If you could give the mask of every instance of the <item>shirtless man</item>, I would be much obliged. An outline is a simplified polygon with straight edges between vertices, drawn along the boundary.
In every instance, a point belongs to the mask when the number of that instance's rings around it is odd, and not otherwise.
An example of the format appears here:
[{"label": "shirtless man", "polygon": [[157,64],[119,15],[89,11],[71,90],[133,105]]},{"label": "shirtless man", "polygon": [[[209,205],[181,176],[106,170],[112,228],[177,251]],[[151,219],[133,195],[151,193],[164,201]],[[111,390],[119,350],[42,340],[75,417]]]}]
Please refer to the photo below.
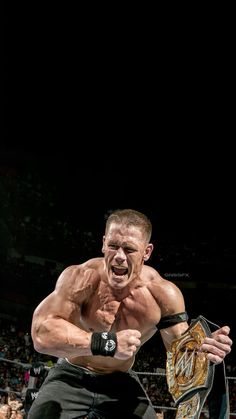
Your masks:
[{"label": "shirtless man", "polygon": [[[130,209],[114,211],[107,220],[102,250],[104,256],[89,260],[83,264],[66,268],[59,277],[54,291],[41,302],[34,312],[32,324],[32,337],[36,351],[54,356],[59,358],[55,367],[51,369],[30,410],[28,419],[104,418],[108,419],[121,418],[156,418],[156,414],[149,401],[147,396],[136,375],[131,369],[138,349],[156,333],[160,320],[168,316],[177,314],[175,324],[162,328],[160,332],[166,349],[170,349],[171,342],[185,332],[188,327],[184,299],[180,290],[172,283],[162,278],[155,269],[144,264],[150,257],[154,247],[150,242],[152,227],[150,220],[142,213]],[[232,342],[229,336],[229,326],[224,326],[213,333],[211,338],[207,338],[199,350],[208,352],[209,359],[216,364],[221,363],[231,349]]]}]

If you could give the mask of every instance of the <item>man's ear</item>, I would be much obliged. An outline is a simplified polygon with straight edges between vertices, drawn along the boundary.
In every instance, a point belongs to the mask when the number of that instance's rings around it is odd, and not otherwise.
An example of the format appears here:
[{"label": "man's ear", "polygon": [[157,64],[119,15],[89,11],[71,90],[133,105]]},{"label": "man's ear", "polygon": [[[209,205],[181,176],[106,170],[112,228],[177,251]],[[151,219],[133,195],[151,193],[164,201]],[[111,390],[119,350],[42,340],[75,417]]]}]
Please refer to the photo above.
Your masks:
[{"label": "man's ear", "polygon": [[149,243],[146,248],[145,251],[143,258],[144,261],[146,262],[150,257],[154,247],[153,244]]},{"label": "man's ear", "polygon": [[105,251],[105,236],[106,238],[105,234],[103,237],[103,240],[102,253],[106,252]]}]

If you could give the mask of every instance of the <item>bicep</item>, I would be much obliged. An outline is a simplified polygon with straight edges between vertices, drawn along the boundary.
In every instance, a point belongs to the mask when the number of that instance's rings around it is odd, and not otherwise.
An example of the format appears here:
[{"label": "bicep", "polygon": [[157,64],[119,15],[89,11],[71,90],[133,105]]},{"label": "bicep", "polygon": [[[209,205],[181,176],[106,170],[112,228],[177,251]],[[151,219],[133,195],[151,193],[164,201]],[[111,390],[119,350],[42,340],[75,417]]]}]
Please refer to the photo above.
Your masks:
[{"label": "bicep", "polygon": [[163,342],[167,350],[169,350],[172,342],[174,339],[178,338],[186,331],[189,326],[187,322],[187,318],[184,298],[182,293],[180,289],[174,284],[168,281],[165,285],[161,307],[161,319],[170,318],[176,318],[176,323],[167,327],[161,328],[160,332]]},{"label": "bicep", "polygon": [[54,291],[45,298],[38,306],[35,311],[33,316],[33,320],[38,319],[42,320],[48,318],[62,318],[69,321],[72,321],[74,317],[80,313],[80,305],[81,295],[74,296],[77,295],[73,292],[76,282],[78,276],[73,267],[69,267],[62,272],[57,281]]},{"label": "bicep", "polygon": [[185,303],[183,295],[180,289],[174,284],[170,282],[167,282],[162,294],[162,298],[160,302],[161,312],[161,317],[169,316],[177,313],[184,312],[185,310]]},{"label": "bicep", "polygon": [[68,299],[63,294],[59,293],[55,290],[41,302],[34,312],[32,322],[32,334],[37,333],[43,324],[49,320],[63,319],[71,323],[76,324],[78,319],[80,315],[80,308],[79,304],[76,304]]}]

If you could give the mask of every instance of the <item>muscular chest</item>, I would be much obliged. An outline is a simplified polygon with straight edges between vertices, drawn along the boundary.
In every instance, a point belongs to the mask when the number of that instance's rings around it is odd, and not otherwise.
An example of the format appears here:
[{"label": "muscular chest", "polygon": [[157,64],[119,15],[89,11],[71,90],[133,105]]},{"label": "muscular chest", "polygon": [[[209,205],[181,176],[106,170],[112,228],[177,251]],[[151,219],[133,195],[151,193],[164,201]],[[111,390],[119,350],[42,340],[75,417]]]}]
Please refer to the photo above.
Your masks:
[{"label": "muscular chest", "polygon": [[132,293],[121,301],[112,300],[102,301],[96,298],[92,299],[85,305],[83,307],[81,311],[81,326],[87,330],[93,331],[94,330],[113,330],[117,331],[130,328],[144,331],[149,329],[158,323],[160,316],[160,310],[155,300],[147,293]]},{"label": "muscular chest", "polygon": [[97,301],[97,298],[92,298],[88,303],[84,304],[81,309],[80,324],[85,330],[94,331],[94,330],[99,331],[99,330],[104,331],[104,330],[108,331],[111,329],[115,322],[118,311],[119,311],[120,303],[116,301],[109,301],[105,303],[101,303]]}]

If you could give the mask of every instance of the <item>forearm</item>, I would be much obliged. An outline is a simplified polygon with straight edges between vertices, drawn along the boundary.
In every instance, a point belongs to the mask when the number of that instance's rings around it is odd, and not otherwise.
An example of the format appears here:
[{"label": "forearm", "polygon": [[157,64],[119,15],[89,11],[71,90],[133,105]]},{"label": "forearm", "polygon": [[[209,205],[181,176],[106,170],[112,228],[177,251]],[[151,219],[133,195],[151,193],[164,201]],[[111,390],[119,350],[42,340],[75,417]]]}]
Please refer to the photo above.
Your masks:
[{"label": "forearm", "polygon": [[51,318],[43,321],[39,324],[33,324],[32,331],[32,337],[35,350],[38,352],[51,355],[58,357],[68,357],[87,356],[92,355],[90,347],[91,343],[91,333],[87,333],[71,323],[61,318]]}]

